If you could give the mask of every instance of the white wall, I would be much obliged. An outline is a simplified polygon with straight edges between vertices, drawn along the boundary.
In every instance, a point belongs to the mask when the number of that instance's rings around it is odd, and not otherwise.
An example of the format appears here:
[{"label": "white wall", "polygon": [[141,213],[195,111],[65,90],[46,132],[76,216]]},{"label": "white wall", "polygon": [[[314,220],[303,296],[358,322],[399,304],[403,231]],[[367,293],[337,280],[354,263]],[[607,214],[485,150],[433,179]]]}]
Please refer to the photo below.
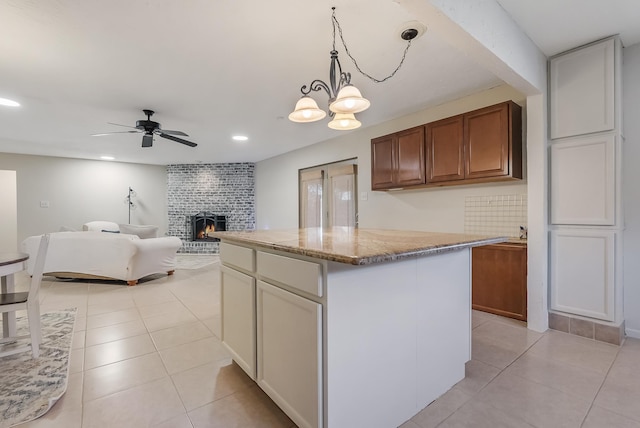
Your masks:
[{"label": "white wall", "polygon": [[[160,226],[160,233],[164,234],[167,229],[166,167],[161,166],[24,155],[18,155],[2,153],[0,157],[0,169],[16,170],[17,174],[17,232],[18,244],[31,235],[58,231],[62,225],[80,230],[83,223],[94,220],[106,220],[121,223],[128,223],[128,209],[124,201],[130,185],[137,193],[136,203],[137,209],[132,211],[131,224],[154,224]],[[40,208],[40,201],[49,201],[49,208]]]},{"label": "white wall", "polygon": [[18,248],[17,243],[17,200],[16,171],[0,170],[0,252],[14,252]]},{"label": "white wall", "polygon": [[640,170],[638,166],[640,159],[640,84],[640,43],[624,49],[623,76],[623,134],[625,138],[623,145],[623,192],[625,227],[623,234],[624,280],[624,308],[625,322],[627,335],[640,338],[640,266],[638,262],[640,255],[640,199],[637,188],[640,181]]},{"label": "white wall", "polygon": [[[478,195],[527,194],[526,180],[505,184],[471,185],[390,192],[371,192],[371,163],[370,140],[376,137],[511,99],[521,105],[525,105],[525,97],[506,85],[486,91],[375,126],[339,135],[334,139],[256,163],[256,206],[257,228],[298,228],[298,169],[354,157],[358,158],[358,191],[367,193],[367,200],[358,200],[360,227],[451,232],[462,232],[464,228],[464,196]],[[326,120],[312,124],[302,124],[299,126],[326,126]]]}]

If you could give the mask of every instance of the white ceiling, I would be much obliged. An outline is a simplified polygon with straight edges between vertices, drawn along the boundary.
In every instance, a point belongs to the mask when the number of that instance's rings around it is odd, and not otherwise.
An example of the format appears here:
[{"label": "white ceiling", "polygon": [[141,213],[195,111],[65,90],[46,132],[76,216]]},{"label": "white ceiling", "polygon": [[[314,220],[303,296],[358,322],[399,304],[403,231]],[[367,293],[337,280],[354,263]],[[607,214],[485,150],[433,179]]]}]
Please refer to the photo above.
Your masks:
[{"label": "white ceiling", "polygon": [[[341,132],[326,128],[327,120],[310,124],[291,123],[287,118],[300,94],[300,87],[316,79],[328,80],[329,54],[331,47],[331,6],[336,6],[347,44],[363,69],[376,77],[384,77],[398,64],[405,44],[397,35],[402,24],[415,18],[393,0],[272,0],[268,2],[228,0],[1,0],[0,5],[0,96],[21,102],[21,108],[0,108],[0,152],[35,154],[92,159],[108,154],[120,161],[152,164],[257,161],[337,136]],[[352,80],[372,102],[371,108],[357,116],[366,127],[500,84],[497,78],[448,46],[438,35],[430,32],[414,41],[403,67],[393,79],[378,85],[359,75],[337,42],[343,69],[353,73]],[[638,0],[593,1],[588,0],[498,0],[547,56],[613,33],[620,33],[626,46],[640,41]],[[157,137],[153,148],[140,148],[140,134],[123,134],[92,138],[93,133],[125,130],[106,122],[135,126],[145,107],[156,111],[154,118],[165,129],[185,131],[198,146],[194,149]],[[244,143],[232,142],[231,135],[246,134],[250,140]],[[319,93],[314,96],[322,108],[326,105],[327,95]]]}]

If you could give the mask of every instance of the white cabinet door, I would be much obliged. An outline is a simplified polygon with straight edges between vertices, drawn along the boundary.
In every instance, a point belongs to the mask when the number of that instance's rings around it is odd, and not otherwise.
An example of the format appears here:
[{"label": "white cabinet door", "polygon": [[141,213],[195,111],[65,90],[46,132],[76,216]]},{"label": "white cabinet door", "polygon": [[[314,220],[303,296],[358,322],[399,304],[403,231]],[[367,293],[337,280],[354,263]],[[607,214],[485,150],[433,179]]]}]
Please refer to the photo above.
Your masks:
[{"label": "white cabinet door", "polygon": [[233,359],[252,379],[256,379],[256,356],[255,279],[252,277],[229,268],[223,265],[220,270],[222,321],[222,343],[232,355]]},{"label": "white cabinet door", "polygon": [[615,232],[608,230],[586,229],[563,229],[552,231],[550,243],[551,249],[551,261],[550,265],[551,277],[551,309],[608,321],[614,321],[615,237]]},{"label": "white cabinet door", "polygon": [[322,305],[258,280],[257,293],[257,358],[258,362],[257,381],[260,386],[283,411],[300,427],[322,427]]},{"label": "white cabinet door", "polygon": [[550,60],[550,122],[552,139],[560,138],[610,130],[614,129],[614,80],[615,64],[614,60],[615,44],[615,39],[611,38],[555,57]]},{"label": "white cabinet door", "polygon": [[573,138],[551,143],[551,224],[598,225],[615,225],[615,137],[613,133],[607,133]]}]

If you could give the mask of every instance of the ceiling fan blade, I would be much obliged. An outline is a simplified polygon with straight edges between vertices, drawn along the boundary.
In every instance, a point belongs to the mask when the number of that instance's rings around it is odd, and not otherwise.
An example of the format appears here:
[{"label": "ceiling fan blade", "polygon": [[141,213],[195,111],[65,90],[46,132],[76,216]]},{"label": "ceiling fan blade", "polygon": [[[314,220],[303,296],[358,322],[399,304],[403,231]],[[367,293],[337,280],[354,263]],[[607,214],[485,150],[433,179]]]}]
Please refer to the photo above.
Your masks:
[{"label": "ceiling fan blade", "polygon": [[109,132],[103,133],[91,134],[91,136],[98,137],[102,136],[106,136],[114,134],[129,133],[139,133],[142,131],[136,130],[137,131],[131,130],[129,131],[125,131]]},{"label": "ceiling fan blade", "polygon": [[107,122],[108,124],[118,126],[130,128],[134,129],[138,129],[138,128],[126,125],[119,124],[110,122]]},{"label": "ceiling fan blade", "polygon": [[188,136],[189,135],[181,131],[174,130],[170,130],[158,129],[157,131],[158,133],[162,133],[171,135]]},{"label": "ceiling fan blade", "polygon": [[147,133],[144,134],[142,141],[142,147],[152,147],[153,139],[153,134]]},{"label": "ceiling fan blade", "polygon": [[167,139],[192,147],[196,147],[198,145],[197,144],[177,137],[164,133],[164,131],[161,131],[157,134],[160,136]]}]

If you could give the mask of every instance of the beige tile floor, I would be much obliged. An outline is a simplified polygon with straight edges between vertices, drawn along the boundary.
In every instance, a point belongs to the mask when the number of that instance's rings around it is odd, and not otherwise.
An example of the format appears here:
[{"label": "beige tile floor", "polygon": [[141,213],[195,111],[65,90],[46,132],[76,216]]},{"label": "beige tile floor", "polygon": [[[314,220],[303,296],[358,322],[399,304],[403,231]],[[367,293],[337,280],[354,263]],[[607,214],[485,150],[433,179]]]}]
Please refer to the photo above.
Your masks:
[{"label": "beige tile floor", "polygon": [[[221,345],[218,264],[197,270],[178,270],[174,276],[156,275],[134,287],[105,282],[71,282],[45,279],[41,297],[43,311],[72,307],[79,308],[72,348],[68,390],[62,399],[44,416],[21,427],[165,427],[169,428],[232,427],[291,427],[295,426],[229,357]],[[527,330],[522,323],[480,312],[473,312],[473,358],[467,365],[467,377],[405,424],[401,428],[456,427],[582,427],[587,428],[640,427],[640,340],[629,339],[620,347],[551,331],[541,334]],[[21,273],[17,280],[19,289],[27,284],[27,278]]]}]

